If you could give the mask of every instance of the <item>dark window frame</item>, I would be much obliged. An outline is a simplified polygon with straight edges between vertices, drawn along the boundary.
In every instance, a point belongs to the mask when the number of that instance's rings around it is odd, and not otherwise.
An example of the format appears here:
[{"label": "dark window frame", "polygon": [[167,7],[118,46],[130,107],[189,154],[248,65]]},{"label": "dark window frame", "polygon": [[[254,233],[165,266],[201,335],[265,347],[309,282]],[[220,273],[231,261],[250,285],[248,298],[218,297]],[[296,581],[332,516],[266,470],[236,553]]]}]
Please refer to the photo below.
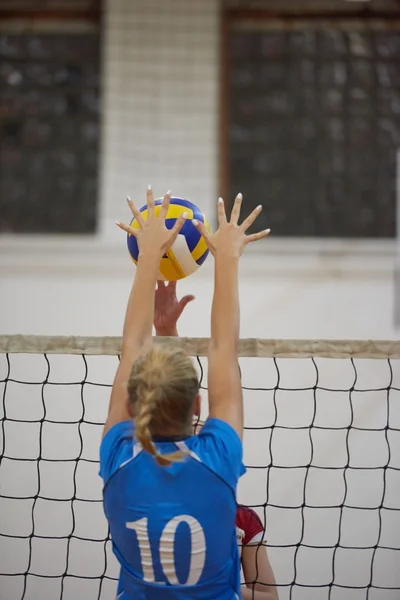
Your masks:
[{"label": "dark window frame", "polygon": [[[98,51],[89,60],[89,64],[92,59],[96,62],[99,79],[98,83],[87,83],[84,71],[80,76],[83,80],[82,92],[85,96],[85,102],[101,102],[101,45],[102,3],[97,0],[70,10],[65,6],[54,10],[17,10],[0,10],[0,35],[6,36],[19,35],[57,36],[58,34],[64,37],[78,35],[82,40],[86,35],[93,36],[94,44],[98,46]],[[75,113],[73,127],[81,129],[80,123],[90,126],[91,121],[95,122],[99,133],[92,150],[88,155],[88,164],[84,169],[93,172],[87,183],[90,189],[95,188],[93,207],[85,211],[86,224],[81,226],[72,223],[64,227],[63,218],[55,219],[53,226],[40,228],[32,216],[30,225],[18,227],[14,224],[21,220],[11,213],[4,215],[4,225],[0,233],[13,236],[80,235],[92,238],[97,232],[100,218],[99,209],[100,175],[99,171],[101,122],[100,113],[92,113],[77,95],[79,84],[71,87],[69,80],[66,84],[49,85],[49,99],[58,97],[72,103],[71,110]],[[42,122],[49,126],[53,123],[60,137],[46,146],[42,153],[47,157],[55,148],[63,155],[62,134],[61,130],[66,127],[62,117],[48,113],[41,117]],[[81,175],[82,167],[79,160],[75,168],[75,179]],[[24,89],[35,95],[40,94],[34,85]],[[44,60],[51,67],[52,57]],[[40,59],[35,60],[36,66],[40,68]],[[27,155],[35,151],[34,145]],[[63,61],[61,57],[58,62],[62,66]],[[72,63],[67,68],[74,69]],[[63,177],[62,169],[58,176]],[[50,202],[46,194],[46,203]],[[16,212],[22,213],[19,207]],[[3,125],[8,122],[3,119]],[[58,68],[55,62],[54,68]],[[76,215],[77,221],[80,215]],[[16,65],[18,60],[13,61]],[[89,211],[93,216],[88,215]]]},{"label": "dark window frame", "polygon": [[[303,23],[317,25],[323,21],[334,27],[340,27],[357,24],[372,29],[377,26],[400,31],[400,10],[391,10],[384,12],[368,11],[357,9],[352,13],[328,13],[302,11],[277,14],[272,10],[257,10],[229,9],[222,12],[221,19],[221,36],[220,53],[221,75],[220,79],[219,144],[219,175],[218,182],[219,194],[224,198],[228,211],[230,210],[234,199],[230,185],[230,143],[229,139],[230,119],[230,91],[231,57],[229,51],[229,44],[230,34],[237,24],[268,28],[279,27],[283,29],[297,27]],[[306,240],[313,238],[323,242],[326,238],[323,234],[311,235],[282,234],[281,237]],[[372,238],[363,235],[327,236],[331,238],[364,241]],[[395,233],[390,236],[376,236],[376,240],[388,240],[392,241],[395,237]],[[267,207],[268,197],[268,190],[266,190],[266,197],[263,202]],[[246,207],[246,197],[243,205]]]}]

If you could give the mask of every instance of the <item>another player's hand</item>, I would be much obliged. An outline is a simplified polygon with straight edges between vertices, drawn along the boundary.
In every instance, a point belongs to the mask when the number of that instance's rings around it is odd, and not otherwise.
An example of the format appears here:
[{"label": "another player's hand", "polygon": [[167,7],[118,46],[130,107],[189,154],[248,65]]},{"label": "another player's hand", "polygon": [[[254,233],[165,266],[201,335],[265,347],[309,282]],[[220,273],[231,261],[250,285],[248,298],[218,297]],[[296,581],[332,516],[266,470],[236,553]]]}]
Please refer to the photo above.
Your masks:
[{"label": "another player's hand", "polygon": [[127,201],[133,215],[139,224],[139,228],[137,229],[123,223],[118,222],[116,223],[121,229],[134,236],[138,243],[140,255],[147,254],[160,254],[160,259],[168,250],[175,240],[187,217],[187,212],[179,216],[173,228],[169,230],[165,225],[165,221],[171,197],[170,191],[165,195],[161,206],[158,215],[155,214],[155,207],[153,194],[150,185],[147,191],[148,218],[144,219],[142,215],[132,200],[128,196]]},{"label": "another player's hand", "polygon": [[194,299],[194,295],[187,295],[183,297],[178,301],[176,294],[176,282],[170,282],[158,281],[155,296],[154,321],[154,326],[156,331],[156,335],[161,336],[177,336],[177,322],[187,304]]},{"label": "another player's hand", "polygon": [[254,209],[241,225],[238,224],[242,200],[242,194],[237,194],[231,214],[230,220],[227,220],[224,203],[221,197],[218,201],[218,221],[219,227],[216,233],[212,234],[209,233],[203,223],[193,220],[192,221],[195,226],[203,236],[206,242],[208,247],[213,255],[220,254],[231,256],[240,257],[244,249],[248,243],[260,240],[268,235],[270,231],[269,229],[254,234],[246,235],[246,232],[254,222],[260,213],[262,209],[261,205]]}]

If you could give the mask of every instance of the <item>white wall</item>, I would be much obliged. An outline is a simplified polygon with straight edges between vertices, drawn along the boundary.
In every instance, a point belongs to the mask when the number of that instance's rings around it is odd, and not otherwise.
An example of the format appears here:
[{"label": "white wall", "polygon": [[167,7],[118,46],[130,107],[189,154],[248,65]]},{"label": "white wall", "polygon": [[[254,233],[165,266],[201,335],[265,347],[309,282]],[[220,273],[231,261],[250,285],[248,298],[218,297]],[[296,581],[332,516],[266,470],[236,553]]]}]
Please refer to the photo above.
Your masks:
[{"label": "white wall", "polygon": [[[161,195],[169,186],[175,194],[191,198],[212,218],[217,186],[218,1],[208,0],[109,0],[106,24],[103,150],[101,184],[100,242],[81,239],[0,239],[0,333],[61,335],[119,335],[134,270],[121,235],[112,221],[127,218],[126,193],[140,201],[148,182]],[[44,423],[42,434],[42,458],[87,459],[78,463],[74,495],[72,463],[40,461],[40,483],[35,462],[4,460],[0,470],[0,533],[28,535],[32,532],[32,500],[4,500],[4,496],[40,496],[34,507],[35,536],[60,536],[61,540],[33,539],[31,572],[44,575],[64,573],[67,555],[69,574],[101,576],[105,563],[103,539],[107,532],[101,506],[101,488],[96,465],[101,424],[106,414],[109,388],[85,383],[83,397],[85,412],[80,439],[77,423],[82,417],[81,381],[86,377],[81,357],[50,357],[50,382],[78,382],[78,385],[44,385],[48,365],[42,356],[12,356],[10,377],[18,381],[38,382],[35,386],[9,382],[6,389],[5,455],[22,459],[39,456],[40,423],[14,423],[11,419],[40,420],[46,407],[46,419],[64,424]],[[390,244],[313,243],[271,239],[243,256],[241,272],[242,337],[305,338],[369,338],[394,339],[399,335],[393,326],[393,249]],[[267,509],[267,540],[274,545],[302,543],[295,562],[293,547],[269,550],[278,582],[285,584],[293,580],[295,563],[299,584],[319,585],[331,581],[332,550],[317,550],[306,546],[335,545],[339,530],[343,546],[365,546],[377,543],[379,511],[345,509],[340,530],[337,509],[306,509],[304,536],[301,532],[301,509]],[[313,416],[314,392],[298,390],[314,386],[316,373],[310,360],[279,361],[280,388],[297,388],[296,392],[277,391],[278,426],[309,427]],[[358,389],[384,388],[383,392],[353,393],[354,427],[382,427],[387,423],[386,391],[391,376],[385,361],[357,361]],[[245,431],[245,463],[254,467],[270,464],[270,428],[275,419],[272,391],[245,391],[246,426],[264,428]],[[194,293],[197,300],[189,305],[179,324],[181,336],[208,336],[212,293],[212,258],[196,274],[179,284],[179,294]],[[310,461],[309,429],[273,429],[272,458],[275,465],[300,465]],[[346,504],[367,508],[382,502],[382,470],[348,470]],[[306,490],[306,503],[322,506],[342,504],[345,492],[342,471],[310,470]],[[356,467],[384,465],[388,459],[384,430],[373,434],[353,430],[349,439],[350,457]],[[335,559],[335,582],[342,585],[367,586],[372,551],[340,550]],[[287,507],[301,505],[305,474],[299,470],[271,470],[269,503]],[[347,427],[349,420],[349,393],[317,391],[316,426]],[[313,430],[314,464],[342,465],[346,458],[346,442],[341,431]],[[0,572],[28,569],[29,541],[0,536]],[[318,361],[320,387],[350,389],[354,375],[349,361]],[[243,380],[246,387],[272,388],[278,384],[272,360],[242,360]],[[366,589],[329,588],[295,587],[291,600],[366,600]],[[250,469],[240,485],[239,500],[250,505],[266,502],[266,469]],[[378,551],[374,560],[374,582],[378,585],[399,586],[396,552]],[[61,598],[60,579],[28,578],[25,600]],[[98,598],[98,580],[65,578],[63,600]],[[110,385],[117,360],[99,357],[88,360],[88,381]],[[381,546],[398,545],[400,526],[396,511],[382,510]],[[394,471],[388,470],[384,506],[399,508],[400,484]],[[0,581],[0,600],[20,600],[24,577]],[[391,427],[400,429],[399,394],[391,389]],[[73,539],[68,549],[65,538],[72,531],[71,502],[59,500],[74,497],[75,537],[100,539],[98,543]],[[367,600],[398,600],[398,592],[371,590]],[[392,466],[398,466],[399,449],[398,432],[391,431]],[[106,582],[100,594],[101,600],[113,599],[114,582]],[[8,374],[5,357],[0,355],[0,380]],[[108,575],[117,575],[115,562],[108,552]],[[395,387],[400,388],[398,366],[394,361]],[[281,600],[289,598],[289,588],[282,588]]]},{"label": "white wall", "polygon": [[107,45],[104,54],[104,112],[101,208],[101,233],[108,238],[115,234],[114,219],[120,219],[125,209],[124,202],[127,193],[139,202],[143,199],[147,185],[151,183],[156,194],[161,197],[169,188],[175,195],[189,198],[209,213],[209,202],[217,198],[216,175],[217,164],[218,104],[219,1],[213,0],[109,0],[106,22]]},{"label": "white wall", "polygon": [[[267,244],[259,255],[250,253],[243,258],[241,278],[242,337],[339,338],[397,338],[392,323],[393,304],[392,261],[389,257],[363,259],[357,267],[357,258],[322,258],[312,254],[302,256],[269,254]],[[2,292],[0,298],[0,331],[4,333],[86,335],[119,335],[134,270],[122,239],[120,249],[104,251],[75,246],[63,260],[49,250],[15,252],[0,264]],[[246,431],[244,442],[245,464],[254,467],[267,466],[272,458],[275,465],[289,466],[307,464],[313,449],[313,465],[342,466],[346,460],[345,431],[313,430],[311,446],[307,429],[274,429],[271,442],[271,426],[275,419],[272,391],[245,391],[246,426],[261,428]],[[332,579],[332,549],[316,550],[306,546],[335,545],[339,531],[339,509],[305,509],[303,543],[296,557],[297,581],[304,584],[324,584]],[[267,508],[267,540],[272,545],[296,544],[301,540],[302,511],[286,507],[302,505],[305,471],[300,469],[271,469],[268,502],[285,508]],[[35,502],[35,535],[66,536],[72,531],[71,503],[51,500],[73,496],[73,463],[41,463],[39,495],[49,499]],[[43,392],[47,419],[64,422],[82,419],[81,382],[85,375],[81,357],[51,357],[50,362],[50,382],[79,382],[75,385],[46,385]],[[44,458],[73,459],[80,455],[96,462],[101,426],[85,423],[81,427],[82,445],[77,424],[45,424],[42,434]],[[77,474],[77,498],[98,500],[96,504],[74,501],[75,536],[102,540],[106,531],[101,505],[101,488],[96,463],[79,463]],[[212,288],[212,258],[196,274],[179,284],[179,294],[194,293],[196,297],[181,319],[180,334],[187,336],[208,336]],[[306,504],[324,507],[342,504],[345,492],[343,472],[312,469],[307,477]],[[377,543],[379,511],[345,509],[340,533],[342,546],[366,546]],[[367,508],[381,503],[383,491],[382,470],[347,470],[347,505]],[[349,440],[351,465],[369,467],[385,465],[388,459],[385,431],[371,433],[352,430]],[[308,427],[312,420],[314,401],[313,391],[279,392],[276,397],[278,425],[289,427]],[[42,386],[14,384],[7,385],[6,396],[7,419],[37,420],[43,417]],[[361,587],[370,581],[371,550],[338,550],[335,560],[335,583]],[[35,463],[4,461],[0,471],[0,495],[35,496],[38,490]],[[104,568],[104,544],[73,539],[68,551],[69,574],[100,576]],[[387,421],[386,391],[354,393],[352,398],[356,427],[383,428]],[[347,428],[350,416],[349,393],[317,391],[317,426]],[[5,428],[5,455],[22,458],[39,456],[39,424],[14,424],[7,420]],[[64,572],[67,549],[64,540],[47,541],[34,538],[31,572],[56,575]],[[31,500],[5,501],[0,498],[0,531],[11,535],[31,533]],[[316,372],[309,360],[280,360],[280,388],[301,388],[315,385]],[[349,361],[319,360],[319,387],[349,390],[355,377]],[[271,359],[249,359],[241,361],[245,387],[272,388],[277,385],[277,374]],[[356,361],[358,389],[387,388],[391,379],[386,361]],[[239,501],[260,506],[266,501],[267,470],[250,468],[239,486]],[[11,357],[11,377],[19,381],[44,381],[47,366],[42,356]],[[102,423],[105,417],[109,388],[84,384],[85,422]],[[28,541],[0,537],[0,555],[7,558],[5,570],[26,570],[28,557]],[[378,585],[399,585],[396,552],[378,550],[374,563],[374,582]],[[288,584],[294,579],[295,547],[268,550],[279,583]],[[98,598],[98,580],[66,579],[63,599],[72,600],[76,597]],[[111,384],[116,364],[115,358],[88,359],[90,382]],[[382,546],[397,546],[400,533],[398,511],[382,510]],[[28,580],[28,598],[59,598],[60,580]],[[388,470],[384,506],[399,509],[400,483],[395,471]],[[328,599],[329,588],[294,588],[293,600]],[[366,600],[365,590],[353,591],[334,587],[330,600]],[[5,582],[6,600],[20,600],[22,578],[11,578]],[[398,432],[390,431],[391,465],[399,468],[400,439]],[[400,428],[399,393],[391,389],[391,427]],[[370,591],[369,600],[395,600],[397,592]],[[107,580],[100,599],[112,599],[113,582]],[[109,552],[107,575],[116,576],[117,568]],[[399,387],[400,366],[392,360],[395,376],[393,386]],[[4,378],[7,367],[4,356],[0,358],[0,378]],[[281,600],[289,599],[289,587],[281,590]]]},{"label": "white wall", "polygon": [[[355,251],[351,243],[329,244],[322,249],[312,244],[275,239],[271,237],[248,249],[241,261],[240,285],[242,305],[241,337],[298,338],[366,338],[395,339],[398,335],[393,323],[393,277],[395,261],[390,245],[366,243]],[[79,240],[0,240],[0,273],[2,277],[0,303],[0,327],[3,333],[79,335],[118,335],[121,331],[127,297],[134,274],[134,267],[128,255],[125,236],[121,231],[117,245],[105,246]],[[179,283],[179,293],[194,293],[197,301],[190,304],[181,320],[181,334],[195,337],[208,335],[213,279],[212,274],[213,260],[209,258],[195,274]]]}]

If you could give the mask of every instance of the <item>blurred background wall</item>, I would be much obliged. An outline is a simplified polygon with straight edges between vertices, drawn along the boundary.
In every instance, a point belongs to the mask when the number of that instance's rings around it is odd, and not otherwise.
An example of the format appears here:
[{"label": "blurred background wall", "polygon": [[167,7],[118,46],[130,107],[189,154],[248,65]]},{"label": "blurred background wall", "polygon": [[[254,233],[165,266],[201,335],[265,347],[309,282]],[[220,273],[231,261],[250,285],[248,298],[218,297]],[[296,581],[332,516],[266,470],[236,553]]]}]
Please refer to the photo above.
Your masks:
[{"label": "blurred background wall", "polygon": [[[247,210],[262,201],[265,210],[259,226],[271,226],[273,236],[242,259],[243,335],[306,337],[393,337],[396,192],[396,154],[399,141],[399,43],[396,1],[348,2],[344,1],[219,2],[215,0],[114,0],[103,3],[82,0],[35,2],[0,2],[1,54],[0,267],[2,271],[1,320],[3,332],[68,333],[119,333],[132,271],[124,240],[113,221],[128,218],[124,197],[129,194],[140,203],[149,182],[160,196],[166,189],[197,202],[215,223],[215,200],[221,193],[229,203],[237,191],[244,193]],[[210,262],[179,287],[195,293],[199,302],[190,306],[182,321],[182,331],[189,336],[207,332],[211,295]],[[27,296],[32,300],[27,314]]]},{"label": "blurred background wall", "polygon": [[[241,265],[242,337],[331,338],[370,338],[393,339],[399,336],[395,321],[397,253],[397,151],[400,144],[400,3],[396,0],[347,1],[343,0],[109,0],[102,3],[90,0],[0,0],[0,332],[7,333],[62,335],[119,335],[134,269],[128,256],[125,239],[113,222],[130,218],[124,199],[128,193],[141,204],[148,182],[159,196],[168,189],[197,203],[215,225],[216,198],[221,194],[229,204],[237,192],[243,192],[248,210],[260,202],[265,206],[259,227],[272,227],[271,238],[248,250]],[[336,581],[355,589],[314,588],[330,578],[331,557],[316,548],[327,530],[332,542],[338,530],[337,517],[323,512],[323,521],[306,522],[311,548],[299,557],[300,584],[295,599],[364,600],[372,560],[361,553],[341,554]],[[197,295],[180,320],[182,336],[208,336],[212,288],[212,262],[210,258],[197,273],[179,284],[177,292]],[[286,508],[270,517],[271,557],[279,582],[291,582],[293,576],[293,553],[299,538],[300,512]],[[263,432],[246,432],[245,457],[252,464],[266,465],[272,400],[246,400],[246,425],[267,423]],[[74,540],[70,553],[77,573],[98,575],[103,550]],[[81,397],[66,385],[45,398],[56,419],[79,414]],[[265,502],[264,472],[249,470],[239,493],[248,504]],[[47,543],[35,549],[34,571],[58,570],[66,554]],[[387,388],[387,372],[377,362],[358,365],[361,388]],[[278,439],[273,448],[287,464],[308,454],[308,440]],[[357,458],[369,465],[384,462],[385,447],[366,436],[358,443]],[[347,364],[330,362],[326,370],[327,387],[351,387],[353,374]],[[395,551],[375,562],[378,583],[398,586]],[[293,468],[287,481],[274,484],[281,504],[295,505],[301,485]],[[3,528],[31,523],[28,501],[19,509],[14,503],[2,508]],[[315,376],[302,361],[288,361],[287,387],[300,388]],[[385,417],[385,408],[372,393],[361,407],[362,421],[372,428]],[[52,359],[52,378],[78,380],[81,370],[75,360]],[[363,533],[372,530],[365,510],[361,520],[348,513],[349,545],[363,542]],[[81,498],[101,498],[95,463],[89,477],[80,461],[83,474],[79,482]],[[301,426],[312,399],[310,393],[305,408],[298,390],[284,415],[292,425]],[[9,410],[25,397],[40,410],[41,398],[30,388],[13,386],[6,391]],[[108,396],[100,390],[84,399],[94,422],[104,419]],[[243,361],[245,383],[266,388],[265,365]],[[25,599],[58,597],[50,580],[32,580]],[[361,506],[379,484],[370,471],[367,484],[353,480],[355,505]],[[82,511],[80,523],[83,539],[104,531],[104,517],[89,504],[94,514],[90,536],[85,528],[89,518]],[[71,435],[50,432],[49,448],[57,448],[57,437],[66,441],[59,455],[68,456],[79,435],[75,428]],[[341,457],[344,441],[326,435],[320,447],[325,458]],[[87,580],[70,580],[64,598],[91,597]],[[321,410],[330,425],[346,411],[337,395]],[[336,506],[340,482],[325,482],[322,475],[313,482],[316,496],[327,490]],[[71,477],[49,473],[42,478],[42,485],[52,483],[56,500]],[[95,364],[90,372],[93,381],[111,381],[114,364]],[[16,363],[15,379],[36,378],[40,363]],[[85,432],[86,454],[96,461],[100,429]],[[39,528],[57,521],[56,501],[35,518]],[[26,430],[10,431],[8,439],[32,442],[40,438],[28,423]],[[25,554],[9,540],[0,549],[3,557],[24,562]],[[371,590],[368,600],[397,600],[398,591]],[[8,579],[6,600],[21,599],[20,581]],[[18,472],[22,496],[32,494],[33,482],[25,471]],[[2,478],[2,495],[13,484],[17,460]],[[385,525],[388,539],[399,531],[394,510]],[[398,493],[398,483],[392,481],[390,494]],[[100,597],[111,598],[112,586]],[[281,598],[289,598],[289,588],[283,589]]]}]

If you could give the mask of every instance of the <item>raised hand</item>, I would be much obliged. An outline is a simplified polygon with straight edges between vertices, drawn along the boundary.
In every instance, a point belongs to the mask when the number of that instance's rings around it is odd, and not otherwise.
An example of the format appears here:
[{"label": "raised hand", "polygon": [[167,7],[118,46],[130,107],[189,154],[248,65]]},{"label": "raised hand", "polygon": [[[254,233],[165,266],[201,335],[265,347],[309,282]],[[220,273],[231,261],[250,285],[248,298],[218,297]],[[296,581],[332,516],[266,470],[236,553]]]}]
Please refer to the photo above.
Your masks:
[{"label": "raised hand", "polygon": [[242,194],[238,194],[235,200],[229,222],[227,219],[223,200],[219,197],[218,204],[218,221],[219,227],[216,233],[210,234],[205,227],[204,224],[193,219],[192,222],[202,235],[206,242],[208,247],[213,255],[217,253],[240,257],[247,244],[261,239],[265,237],[270,233],[270,229],[265,230],[251,235],[246,235],[246,232],[254,222],[262,210],[262,206],[260,205],[254,209],[241,225],[238,224],[242,200]]},{"label": "raised hand", "polygon": [[176,294],[176,281],[167,283],[163,281],[157,281],[157,289],[155,293],[154,322],[155,331],[158,336],[177,336],[177,322],[187,304],[194,299],[194,295],[187,295],[183,297],[178,301]]},{"label": "raised hand", "polygon": [[183,213],[176,221],[174,226],[170,231],[165,225],[165,221],[171,197],[171,191],[167,192],[159,209],[155,209],[153,193],[149,185],[147,192],[147,200],[148,214],[147,219],[144,218],[132,200],[128,196],[127,201],[133,215],[137,221],[139,227],[137,229],[123,223],[116,222],[117,226],[137,239],[139,250],[139,255],[158,252],[162,256],[168,250],[175,240],[187,217],[187,213]]}]

